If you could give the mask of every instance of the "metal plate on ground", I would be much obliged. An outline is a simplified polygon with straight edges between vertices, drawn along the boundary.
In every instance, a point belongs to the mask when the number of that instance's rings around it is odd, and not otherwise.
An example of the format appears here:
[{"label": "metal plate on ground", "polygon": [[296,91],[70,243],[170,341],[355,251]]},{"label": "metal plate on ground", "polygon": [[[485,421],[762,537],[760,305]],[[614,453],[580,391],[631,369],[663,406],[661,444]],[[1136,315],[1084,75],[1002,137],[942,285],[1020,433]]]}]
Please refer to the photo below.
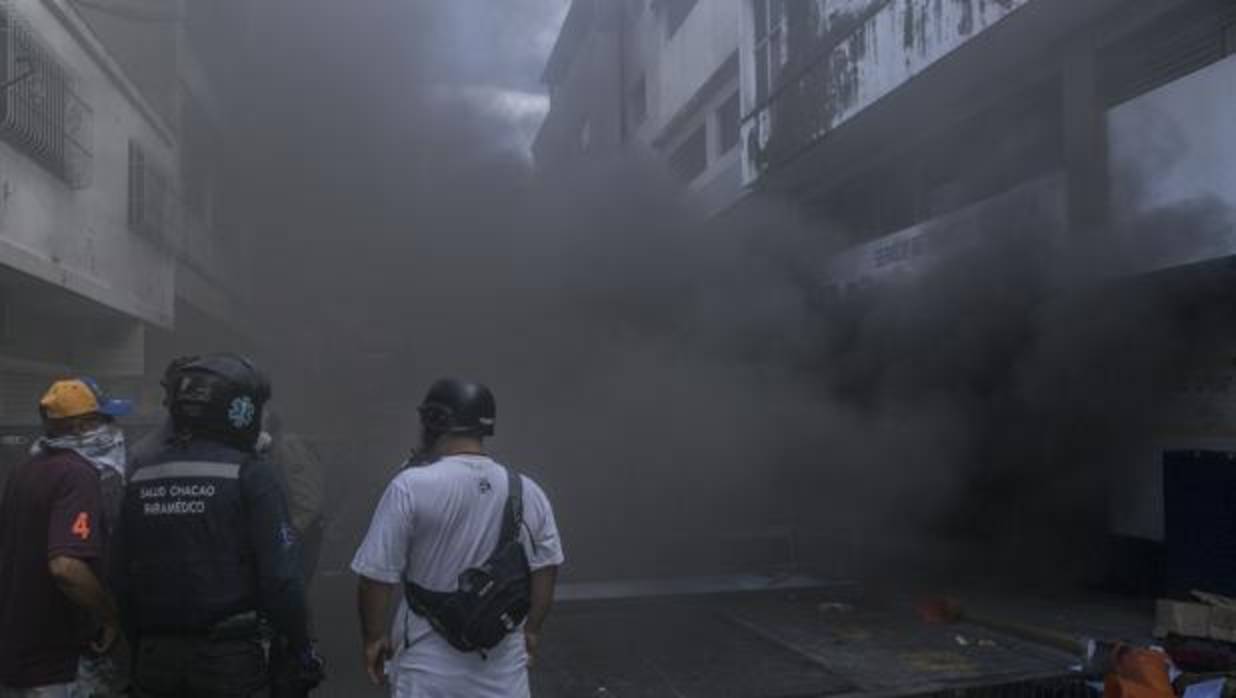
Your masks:
[{"label": "metal plate on ground", "polygon": [[532,671],[533,695],[546,698],[814,698],[851,692],[854,686],[821,666],[722,618],[715,605],[678,601],[642,601],[566,610],[553,616],[540,659]]}]

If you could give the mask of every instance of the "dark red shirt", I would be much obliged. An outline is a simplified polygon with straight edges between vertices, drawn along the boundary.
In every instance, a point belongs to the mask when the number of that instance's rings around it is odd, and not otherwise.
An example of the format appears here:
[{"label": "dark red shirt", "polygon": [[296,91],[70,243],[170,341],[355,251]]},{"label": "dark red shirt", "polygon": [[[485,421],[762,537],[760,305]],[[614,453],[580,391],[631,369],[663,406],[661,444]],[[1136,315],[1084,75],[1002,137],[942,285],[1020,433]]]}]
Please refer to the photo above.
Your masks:
[{"label": "dark red shirt", "polygon": [[49,573],[48,561],[62,555],[88,561],[97,572],[104,548],[99,477],[93,466],[74,452],[56,450],[35,457],[15,469],[8,480],[0,506],[0,682],[15,689],[71,682],[76,677],[79,654],[89,639],[93,627],[87,614],[62,593]]}]

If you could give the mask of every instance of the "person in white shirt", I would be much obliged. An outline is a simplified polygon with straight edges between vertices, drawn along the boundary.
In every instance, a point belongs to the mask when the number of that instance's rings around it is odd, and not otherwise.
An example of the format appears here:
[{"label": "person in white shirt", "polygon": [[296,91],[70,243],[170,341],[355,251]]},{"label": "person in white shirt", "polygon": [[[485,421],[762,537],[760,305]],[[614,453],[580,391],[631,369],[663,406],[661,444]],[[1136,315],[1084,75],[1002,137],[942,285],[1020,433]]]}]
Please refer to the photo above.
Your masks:
[{"label": "person in white shirt", "polygon": [[[419,410],[422,424],[422,450],[388,486],[375,511],[369,530],[354,558],[351,569],[358,575],[358,598],[365,668],[375,685],[390,683],[395,698],[518,698],[530,696],[527,668],[535,658],[542,628],[552,604],[558,569],[565,559],[549,499],[536,483],[522,475],[523,525],[520,535],[531,570],[531,605],[525,624],[485,654],[455,650],[424,618],[410,611],[402,589],[406,581],[436,592],[454,592],[460,572],[484,563],[498,545],[508,493],[507,470],[484,452],[483,439],[493,434],[496,410],[492,393],[481,384],[445,379],[435,383]],[[388,630],[391,604],[397,594],[400,600],[394,623]]]}]

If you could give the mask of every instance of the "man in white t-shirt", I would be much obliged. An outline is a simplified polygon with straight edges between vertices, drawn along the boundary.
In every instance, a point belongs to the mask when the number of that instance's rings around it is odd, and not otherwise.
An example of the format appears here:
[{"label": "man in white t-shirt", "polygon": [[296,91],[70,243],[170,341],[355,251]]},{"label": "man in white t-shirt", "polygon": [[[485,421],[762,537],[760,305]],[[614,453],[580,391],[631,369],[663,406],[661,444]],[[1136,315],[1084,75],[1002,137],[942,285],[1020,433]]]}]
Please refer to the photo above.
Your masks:
[{"label": "man in white t-shirt", "polygon": [[[565,559],[550,504],[540,486],[523,476],[523,530],[520,535],[531,567],[531,607],[525,625],[485,654],[461,652],[450,645],[423,617],[409,611],[403,592],[405,580],[438,593],[455,591],[460,572],[483,563],[494,552],[500,537],[508,491],[506,469],[484,453],[483,439],[493,434],[496,409],[492,393],[482,385],[454,380],[436,382],[420,407],[423,457],[414,459],[389,485],[379,503],[366,536],[354,558],[351,569],[359,575],[358,598],[366,670],[374,684],[386,684],[385,663],[390,659],[390,680],[395,698],[519,698],[529,696],[527,666],[535,657],[542,626],[552,604],[557,571]],[[387,631],[391,602],[397,595],[400,600],[394,626]]]}]

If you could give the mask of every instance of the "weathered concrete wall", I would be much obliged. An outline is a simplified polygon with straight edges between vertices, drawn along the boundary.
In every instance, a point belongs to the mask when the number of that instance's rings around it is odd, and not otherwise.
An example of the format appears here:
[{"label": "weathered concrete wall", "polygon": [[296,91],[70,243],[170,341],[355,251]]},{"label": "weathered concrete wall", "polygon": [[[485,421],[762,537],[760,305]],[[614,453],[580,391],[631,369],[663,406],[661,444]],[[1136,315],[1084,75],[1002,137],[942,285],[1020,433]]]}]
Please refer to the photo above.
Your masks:
[{"label": "weathered concrete wall", "polygon": [[[551,106],[532,149],[539,166],[548,171],[561,171],[594,159],[598,154],[612,152],[622,145],[622,113],[618,33],[611,26],[597,25],[588,29],[570,63],[551,90]],[[581,132],[588,123],[587,148],[581,141]]]},{"label": "weathered concrete wall", "polygon": [[782,39],[784,50],[778,76],[772,82],[766,102],[758,102],[754,7],[749,0],[743,18],[742,71],[744,102],[744,181],[751,184],[767,170],[846,122],[941,59],[1034,0],[820,0],[810,3],[789,3],[788,27]]},{"label": "weathered concrete wall", "polygon": [[9,7],[19,14],[76,78],[76,90],[93,112],[87,126],[93,151],[88,185],[77,190],[6,143],[0,142],[0,263],[156,325],[171,326],[174,310],[175,260],[171,248],[130,232],[127,220],[129,141],[139,141],[151,160],[171,176],[177,171],[175,146],[170,133],[119,70],[87,28],[64,0],[12,0]]}]

